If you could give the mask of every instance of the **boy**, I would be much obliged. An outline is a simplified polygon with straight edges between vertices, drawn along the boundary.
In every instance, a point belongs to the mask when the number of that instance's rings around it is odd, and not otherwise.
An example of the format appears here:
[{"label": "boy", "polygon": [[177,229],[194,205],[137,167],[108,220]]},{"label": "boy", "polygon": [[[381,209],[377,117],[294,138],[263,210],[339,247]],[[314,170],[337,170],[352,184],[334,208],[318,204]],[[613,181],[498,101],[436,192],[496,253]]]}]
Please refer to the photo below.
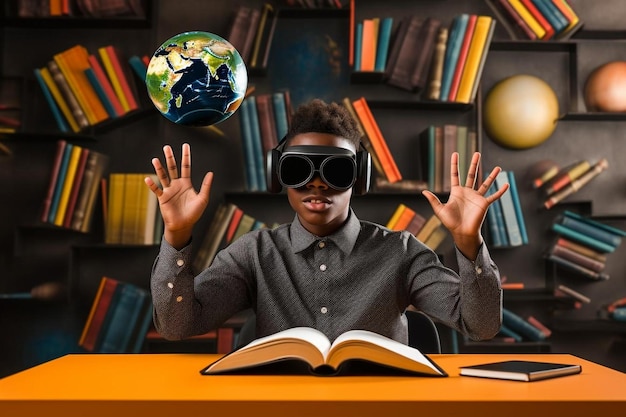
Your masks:
[{"label": "boy", "polygon": [[190,181],[191,157],[189,144],[183,144],[180,175],[171,147],[164,146],[166,169],[156,157],[152,162],[163,189],[146,177],[146,183],[158,198],[165,227],[160,252],[153,268],[151,285],[157,330],[167,339],[181,339],[210,331],[241,310],[252,308],[256,314],[256,336],[261,337],[295,326],[314,327],[326,334],[331,341],[347,330],[364,328],[407,344],[408,336],[404,310],[410,305],[473,339],[489,339],[498,332],[501,322],[501,290],[498,270],[490,257],[480,232],[488,207],[505,192],[506,187],[484,197],[501,168],[495,167],[479,189],[474,190],[480,155],[473,155],[465,186],[458,183],[458,153],[451,156],[452,189],[448,201],[443,205],[432,192],[423,192],[438,217],[451,234],[456,246],[459,274],[442,265],[434,252],[408,232],[394,232],[376,224],[358,219],[349,204],[357,177],[356,156],[360,151],[360,136],[354,121],[341,105],[315,100],[297,109],[283,144],[278,148],[283,156],[275,161],[274,174],[287,192],[289,202],[296,214],[292,224],[247,233],[218,253],[210,267],[194,276],[190,261],[192,229],[208,204],[213,173],[206,174],[199,192],[195,191]]}]

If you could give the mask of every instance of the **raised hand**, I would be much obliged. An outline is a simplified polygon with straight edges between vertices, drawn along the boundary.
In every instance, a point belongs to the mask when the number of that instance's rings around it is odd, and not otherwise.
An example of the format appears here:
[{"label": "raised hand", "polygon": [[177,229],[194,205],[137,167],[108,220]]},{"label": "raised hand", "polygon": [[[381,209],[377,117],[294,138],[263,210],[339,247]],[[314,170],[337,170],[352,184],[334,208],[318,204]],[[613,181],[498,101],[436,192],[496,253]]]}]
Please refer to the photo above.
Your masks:
[{"label": "raised hand", "polygon": [[191,181],[191,152],[189,144],[185,143],[182,147],[182,152],[180,174],[172,149],[168,144],[163,149],[167,170],[163,166],[158,158],[153,158],[152,163],[156,174],[161,184],[161,188],[149,177],[145,177],[145,182],[158,199],[162,217],[164,222],[164,237],[175,249],[180,249],[189,243],[192,233],[193,227],[200,218],[209,203],[209,197],[213,176],[212,172],[207,173],[204,178],[199,193],[195,190]]},{"label": "raised hand", "polygon": [[423,195],[427,198],[435,214],[450,232],[459,250],[470,259],[474,259],[482,240],[480,232],[488,207],[508,190],[508,185],[485,197],[487,191],[493,183],[501,168],[496,166],[479,187],[475,189],[481,153],[474,153],[469,167],[465,184],[461,185],[459,179],[458,164],[459,156],[456,152],[451,155],[451,189],[448,201],[444,204],[431,191],[424,191]]}]

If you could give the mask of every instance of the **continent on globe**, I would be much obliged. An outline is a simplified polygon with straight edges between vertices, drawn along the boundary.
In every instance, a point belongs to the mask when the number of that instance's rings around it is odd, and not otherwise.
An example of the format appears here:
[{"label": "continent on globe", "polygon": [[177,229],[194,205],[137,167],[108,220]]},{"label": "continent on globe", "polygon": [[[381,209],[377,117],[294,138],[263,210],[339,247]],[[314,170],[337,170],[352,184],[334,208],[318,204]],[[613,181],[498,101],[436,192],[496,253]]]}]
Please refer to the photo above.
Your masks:
[{"label": "continent on globe", "polygon": [[208,126],[224,121],[238,109],[245,96],[248,79],[245,64],[239,53],[229,42],[217,35],[208,32],[194,31],[179,34],[167,40],[155,51],[147,69],[146,82],[148,93],[154,105],[166,118],[175,123],[188,126]]}]

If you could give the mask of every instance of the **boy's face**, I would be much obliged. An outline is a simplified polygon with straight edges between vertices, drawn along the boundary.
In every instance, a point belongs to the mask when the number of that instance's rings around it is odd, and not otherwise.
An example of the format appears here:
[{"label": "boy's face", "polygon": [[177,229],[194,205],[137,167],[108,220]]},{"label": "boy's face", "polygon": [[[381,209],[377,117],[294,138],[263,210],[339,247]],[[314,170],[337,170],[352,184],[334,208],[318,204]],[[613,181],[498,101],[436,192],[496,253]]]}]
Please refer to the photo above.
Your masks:
[{"label": "boy's face", "polygon": [[[341,226],[347,218],[349,213],[350,201],[352,194],[352,188],[342,191],[332,188],[316,173],[310,181],[301,187],[297,188],[287,188],[287,193],[290,205],[297,214],[303,226],[310,232],[318,236],[325,236],[331,234]],[[313,146],[326,146],[344,148],[356,153],[354,147],[351,142],[341,137],[323,133],[303,133],[295,136],[291,139],[287,148],[300,145]]]}]

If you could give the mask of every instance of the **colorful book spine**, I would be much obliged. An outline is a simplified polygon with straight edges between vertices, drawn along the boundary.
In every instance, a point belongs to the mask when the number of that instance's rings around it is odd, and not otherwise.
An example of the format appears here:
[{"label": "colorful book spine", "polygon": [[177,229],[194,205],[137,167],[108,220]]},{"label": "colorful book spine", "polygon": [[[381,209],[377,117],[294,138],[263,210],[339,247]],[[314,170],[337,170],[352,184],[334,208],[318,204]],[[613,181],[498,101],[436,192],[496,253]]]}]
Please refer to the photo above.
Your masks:
[{"label": "colorful book spine", "polygon": [[545,18],[554,29],[556,37],[557,36],[566,29],[569,24],[569,22],[556,6],[549,0],[531,0],[534,5],[537,9]]},{"label": "colorful book spine", "polygon": [[581,243],[603,253],[611,253],[615,251],[615,247],[604,242],[600,241],[585,234],[577,231],[558,223],[552,223],[552,230],[558,234],[565,237]]},{"label": "colorful book spine", "polygon": [[528,236],[526,227],[526,223],[524,217],[519,194],[516,181],[514,171],[507,171],[510,189],[509,190],[513,203],[518,223],[523,244],[528,244]]},{"label": "colorful book spine", "polygon": [[59,207],[61,197],[63,188],[65,181],[72,152],[73,144],[67,143],[65,147],[63,156],[58,176],[56,182],[53,196],[48,217],[48,222],[54,224]]},{"label": "colorful book spine", "polygon": [[54,117],[58,127],[61,132],[69,132],[71,130],[76,133],[80,130],[61,94],[48,71],[46,68],[36,68],[34,71],[35,76],[41,88],[47,103]]},{"label": "colorful book spine", "polygon": [[74,182],[72,186],[62,226],[66,228],[70,228],[71,224],[71,220],[73,216],[84,176],[84,172],[90,151],[86,148],[82,148],[78,165],[76,169],[76,173],[74,178]]},{"label": "colorful book spine", "polygon": [[548,40],[553,38],[556,33],[555,29],[545,17],[537,8],[534,4],[532,0],[521,0],[522,4],[541,26],[545,30],[545,34],[542,40]]},{"label": "colorful book spine", "polygon": [[70,116],[67,116],[68,123],[72,124],[71,119],[78,125],[78,129],[81,130],[89,126],[89,122],[83,110],[71,88],[64,76],[55,60],[50,60],[47,65],[47,71],[42,71],[45,80],[48,71],[53,80],[50,85],[55,84],[61,94],[62,101],[66,103],[71,113]]},{"label": "colorful book spine", "polygon": [[528,25],[535,34],[538,39],[542,39],[546,36],[546,32],[544,28],[540,24],[537,20],[526,8],[522,3],[521,0],[507,0],[510,4],[520,16]]},{"label": "colorful book spine", "polygon": [[573,250],[556,244],[551,248],[551,253],[559,257],[578,264],[593,271],[600,272],[605,269],[605,263],[588,257]]},{"label": "colorful book spine", "polygon": [[445,52],[440,94],[438,99],[442,101],[447,101],[449,94],[453,77],[463,41],[469,18],[469,14],[462,14],[454,17],[451,25]]},{"label": "colorful book spine", "polygon": [[581,265],[554,254],[549,254],[547,259],[567,269],[574,272],[596,281],[605,280],[609,280],[609,275],[601,272],[594,271]]},{"label": "colorful book spine", "polygon": [[567,216],[561,216],[560,222],[562,225],[578,232],[605,243],[615,248],[616,248],[621,244],[622,238],[618,235],[610,232],[593,224],[586,222]]},{"label": "colorful book spine", "polygon": [[98,96],[102,102],[110,118],[115,118],[119,116],[113,106],[96,76],[92,68],[85,69],[85,74],[87,78],[96,92]]},{"label": "colorful book spine", "polygon": [[119,116],[123,115],[126,112],[121,103],[118,97],[115,92],[110,80],[107,76],[105,71],[100,62],[96,56],[91,53],[88,58],[89,62],[94,73],[106,95],[110,104],[114,109],[116,115]]},{"label": "colorful book spine", "polygon": [[[509,246],[518,246],[523,245],[523,241],[520,229],[510,188],[502,196],[500,199],[504,221],[506,228]],[[509,184],[508,176],[507,172],[503,170],[496,177],[495,183],[498,189],[502,189],[507,184]]]},{"label": "colorful book spine", "polygon": [[529,323],[521,317],[510,310],[503,308],[502,310],[503,324],[509,328],[534,341],[541,341],[546,339],[546,335],[538,329]]},{"label": "colorful book spine", "polygon": [[254,152],[253,155],[255,161],[254,166],[256,170],[257,190],[263,191],[267,190],[267,186],[265,168],[265,156],[263,149],[259,120],[255,96],[251,96],[247,98],[250,102],[250,108],[249,112],[250,120],[250,124],[252,135],[252,144]]},{"label": "colorful book spine", "polygon": [[457,94],[464,70],[471,43],[473,38],[478,16],[474,14],[470,14],[468,22],[461,46],[450,86],[450,90],[448,96],[447,101],[456,101]]},{"label": "colorful book spine", "polygon": [[384,72],[386,65],[393,23],[393,17],[385,17],[381,19],[378,35],[378,38],[374,70],[380,72]]},{"label": "colorful book spine", "polygon": [[57,145],[55,154],[53,162],[53,168],[50,176],[50,180],[47,189],[46,198],[45,196],[41,218],[41,222],[48,222],[48,218],[54,196],[55,187],[60,173],[65,147],[68,143],[62,139],[57,141]]},{"label": "colorful book spine", "polygon": [[472,91],[474,84],[479,82],[481,74],[481,62],[484,62],[483,56],[486,57],[495,26],[495,22],[491,16],[478,16],[464,67],[455,101],[465,103],[471,102],[472,96]]}]

